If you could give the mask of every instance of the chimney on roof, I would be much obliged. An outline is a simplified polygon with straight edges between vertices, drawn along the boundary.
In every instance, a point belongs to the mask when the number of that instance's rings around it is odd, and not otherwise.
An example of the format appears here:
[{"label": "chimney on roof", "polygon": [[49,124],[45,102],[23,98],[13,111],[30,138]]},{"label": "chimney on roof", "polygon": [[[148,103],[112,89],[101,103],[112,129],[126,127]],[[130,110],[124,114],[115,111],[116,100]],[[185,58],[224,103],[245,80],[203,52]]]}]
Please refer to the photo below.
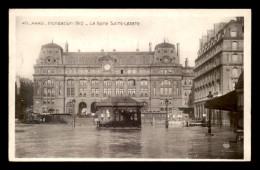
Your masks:
[{"label": "chimney on roof", "polygon": [[78,49],[78,52],[80,52],[80,49]]},{"label": "chimney on roof", "polygon": [[214,23],[214,35],[216,36],[218,32],[219,32],[221,28],[221,24],[220,23],[216,23],[215,25]]},{"label": "chimney on roof", "polygon": [[139,52],[139,49],[137,47],[136,51]]},{"label": "chimney on roof", "polygon": [[207,37],[208,36],[204,35],[202,37],[202,46],[204,46],[204,45],[207,41]]},{"label": "chimney on roof", "polygon": [[113,49],[113,52],[116,52],[116,49]]},{"label": "chimney on roof", "polygon": [[179,60],[180,57],[180,43],[177,43],[177,56]]},{"label": "chimney on roof", "polygon": [[188,58],[186,58],[185,62],[185,66],[187,69],[188,65]]},{"label": "chimney on roof", "polygon": [[152,52],[152,43],[150,41],[149,46],[149,52]]},{"label": "chimney on roof", "polygon": [[68,44],[66,40],[65,47],[65,52],[68,52]]},{"label": "chimney on roof", "polygon": [[214,30],[207,30],[207,41],[209,41],[213,36],[214,38]]},{"label": "chimney on roof", "polygon": [[101,49],[101,52],[104,52],[104,49]]},{"label": "chimney on roof", "polygon": [[199,39],[199,49],[202,49],[203,45],[203,39]]}]

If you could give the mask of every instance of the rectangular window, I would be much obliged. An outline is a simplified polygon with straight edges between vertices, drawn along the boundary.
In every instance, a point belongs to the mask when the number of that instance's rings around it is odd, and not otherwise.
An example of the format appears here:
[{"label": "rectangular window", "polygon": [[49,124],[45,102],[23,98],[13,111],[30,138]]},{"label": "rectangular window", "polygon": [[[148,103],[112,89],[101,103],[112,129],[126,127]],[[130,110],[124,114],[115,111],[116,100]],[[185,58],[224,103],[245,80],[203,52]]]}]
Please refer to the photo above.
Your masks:
[{"label": "rectangular window", "polygon": [[172,95],[172,88],[169,88],[169,95]]},{"label": "rectangular window", "polygon": [[231,30],[230,32],[230,36],[233,37],[237,37],[237,31],[235,30]]},{"label": "rectangular window", "polygon": [[168,88],[164,88],[164,94],[167,95],[168,95]]},{"label": "rectangular window", "polygon": [[95,94],[95,89],[93,87],[91,90],[91,95],[94,96]]},{"label": "rectangular window", "polygon": [[236,41],[233,41],[232,44],[232,50],[237,50],[238,49],[238,45]]},{"label": "rectangular window", "polygon": [[79,89],[79,97],[82,97],[83,95],[83,89],[81,89],[83,88]]},{"label": "rectangular window", "polygon": [[123,74],[123,70],[121,70],[121,74]]},{"label": "rectangular window", "polygon": [[55,89],[53,88],[51,88],[51,96],[54,97],[55,95]]},{"label": "rectangular window", "polygon": [[132,95],[135,96],[135,89],[132,89]]},{"label": "rectangular window", "polygon": [[99,94],[99,89],[95,89],[95,93],[97,97]]},{"label": "rectangular window", "polygon": [[85,87],[83,90],[83,96],[86,97],[87,95],[86,96],[87,92],[87,89]]},{"label": "rectangular window", "polygon": [[232,62],[237,62],[238,60],[238,55],[237,54],[233,54],[232,57]]},{"label": "rectangular window", "polygon": [[147,96],[148,96],[148,89],[145,89],[144,91],[144,95]]},{"label": "rectangular window", "polygon": [[69,97],[71,95],[70,90],[70,88],[67,88],[67,96]]},{"label": "rectangular window", "polygon": [[51,95],[51,89],[49,88],[47,88],[47,97],[50,97]]},{"label": "rectangular window", "polygon": [[160,95],[164,95],[163,90],[163,88],[160,88]]},{"label": "rectangular window", "polygon": [[44,92],[43,96],[46,97],[47,97],[47,88],[42,89],[44,90]]},{"label": "rectangular window", "polygon": [[54,99],[51,99],[51,104],[54,104]]},{"label": "rectangular window", "polygon": [[71,88],[71,97],[74,97],[75,93],[75,89],[73,88]]},{"label": "rectangular window", "polygon": [[124,93],[124,89],[120,89],[120,95],[123,95]]},{"label": "rectangular window", "polygon": [[120,88],[116,88],[116,95],[119,95],[120,94],[119,89]]},{"label": "rectangular window", "polygon": [[47,100],[45,99],[43,99],[43,104],[47,104]]},{"label": "rectangular window", "polygon": [[104,90],[103,95],[106,96],[107,96],[107,88],[104,88]]},{"label": "rectangular window", "polygon": [[107,94],[109,95],[107,96],[111,96],[112,92],[112,89],[110,88],[108,88]]},{"label": "rectangular window", "polygon": [[140,96],[143,96],[144,94],[144,89],[141,89],[140,92]]}]

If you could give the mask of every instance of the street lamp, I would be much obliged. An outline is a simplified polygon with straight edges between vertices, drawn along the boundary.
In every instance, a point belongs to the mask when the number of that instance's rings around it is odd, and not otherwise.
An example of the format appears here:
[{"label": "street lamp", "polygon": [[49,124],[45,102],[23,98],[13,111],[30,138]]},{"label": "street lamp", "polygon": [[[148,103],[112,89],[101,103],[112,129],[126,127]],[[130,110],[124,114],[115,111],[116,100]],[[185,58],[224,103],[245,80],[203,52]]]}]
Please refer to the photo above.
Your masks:
[{"label": "street lamp", "polygon": [[166,108],[166,115],[165,126],[167,130],[168,128],[168,106],[169,100],[167,99],[165,100]]},{"label": "street lamp", "polygon": [[[209,107],[209,115],[208,128],[208,135],[212,136],[210,135],[212,135],[211,132],[211,110]],[[213,94],[212,96],[211,91],[209,91],[209,94],[207,96],[208,100],[212,99],[213,98]]]},{"label": "street lamp", "polygon": [[24,101],[22,97],[21,99],[21,109],[20,116],[21,114],[20,118],[24,117],[23,116],[23,105]]},{"label": "street lamp", "polygon": [[73,111],[74,123],[73,124],[75,129],[75,108],[74,110],[75,102],[76,102],[74,98],[72,101],[73,107]]}]

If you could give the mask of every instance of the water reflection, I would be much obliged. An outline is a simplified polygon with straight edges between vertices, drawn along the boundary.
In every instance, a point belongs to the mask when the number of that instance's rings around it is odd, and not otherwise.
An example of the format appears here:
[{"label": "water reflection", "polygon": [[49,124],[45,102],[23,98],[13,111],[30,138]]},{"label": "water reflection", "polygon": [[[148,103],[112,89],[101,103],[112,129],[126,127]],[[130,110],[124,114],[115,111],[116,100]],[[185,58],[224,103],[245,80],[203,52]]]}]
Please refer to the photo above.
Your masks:
[{"label": "water reflection", "polygon": [[243,145],[235,143],[230,144],[230,148],[223,148],[223,143],[226,143],[235,139],[233,132],[226,128],[213,128],[214,137],[206,137],[207,128],[201,127],[170,127],[169,129],[165,129],[164,125],[157,125],[154,127],[149,124],[144,124],[141,131],[135,130],[97,130],[93,124],[92,126],[92,120],[80,120],[83,122],[78,122],[75,129],[69,124],[61,124],[57,125],[51,124],[26,125],[20,124],[16,124],[16,157],[25,158],[51,158],[55,157],[64,158],[176,158],[214,158],[237,159],[242,159],[243,155]]}]

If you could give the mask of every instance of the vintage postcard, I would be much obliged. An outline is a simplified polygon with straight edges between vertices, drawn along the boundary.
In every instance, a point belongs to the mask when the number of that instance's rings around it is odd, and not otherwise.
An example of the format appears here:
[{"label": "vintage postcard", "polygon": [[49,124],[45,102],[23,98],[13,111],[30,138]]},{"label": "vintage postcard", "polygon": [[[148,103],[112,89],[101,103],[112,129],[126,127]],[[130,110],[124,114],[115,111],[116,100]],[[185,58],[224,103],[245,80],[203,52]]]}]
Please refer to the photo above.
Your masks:
[{"label": "vintage postcard", "polygon": [[251,161],[251,9],[245,9],[58,9],[9,9],[9,161],[133,161]]}]

